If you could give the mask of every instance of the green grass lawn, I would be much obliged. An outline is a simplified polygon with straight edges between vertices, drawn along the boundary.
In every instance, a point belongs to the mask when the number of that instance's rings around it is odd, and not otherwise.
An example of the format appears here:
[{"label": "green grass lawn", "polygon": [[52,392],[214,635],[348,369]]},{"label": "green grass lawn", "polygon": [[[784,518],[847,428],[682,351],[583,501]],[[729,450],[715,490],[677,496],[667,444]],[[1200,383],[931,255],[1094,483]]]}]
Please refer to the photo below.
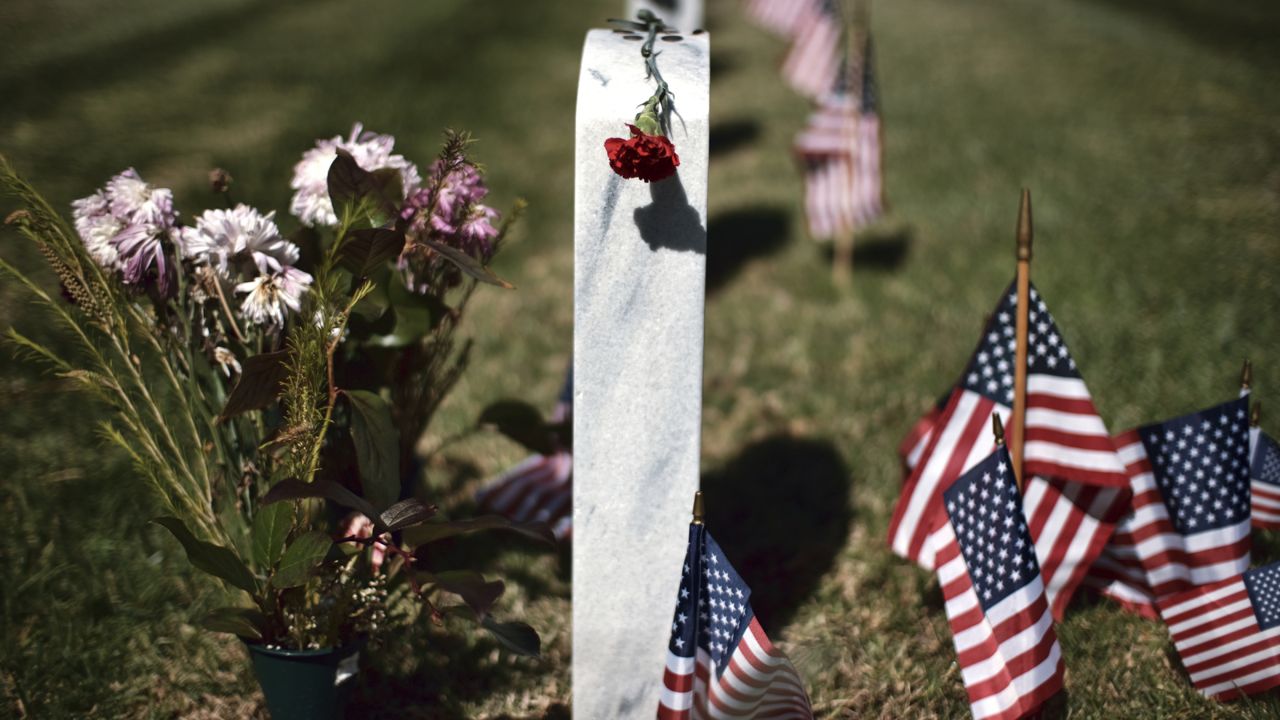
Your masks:
[{"label": "green grass lawn", "polygon": [[[833,288],[824,250],[805,239],[790,141],[809,110],[776,73],[783,44],[747,22],[736,0],[710,2],[714,79],[703,439],[704,484],[713,531],[754,590],[761,620],[799,666],[822,717],[963,717],[968,711],[933,577],[891,556],[883,541],[900,479],[895,447],[907,428],[963,367],[985,316],[1013,274],[1013,227],[1020,186],[1034,190],[1037,282],[1066,336],[1103,416],[1114,431],[1230,398],[1242,357],[1255,360],[1257,396],[1280,414],[1280,196],[1280,8],[1265,0],[1222,6],[1209,0],[1074,0],[1042,5],[1003,0],[879,2],[874,9],[892,217],[860,239],[853,285]],[[513,395],[549,407],[561,380],[572,338],[572,130],[582,33],[621,11],[621,3],[336,2],[7,0],[0,11],[0,149],[61,208],[131,164],[153,183],[173,187],[186,218],[209,206],[204,173],[216,164],[234,173],[237,197],[262,208],[288,208],[290,167],[315,138],[347,132],[353,120],[398,137],[398,151],[425,163],[446,126],[474,131],[499,207],[525,196],[531,209],[496,268],[520,289],[480,291],[464,329],[476,342],[472,365],[427,437],[423,449],[468,426],[488,401]],[[0,605],[0,715],[19,717],[233,717],[265,713],[239,646],[191,626],[221,591],[187,566],[175,544],[145,524],[155,509],[126,461],[94,437],[92,412],[62,384],[3,352],[0,356]],[[513,659],[485,638],[433,629],[387,643],[362,681],[361,698],[378,717],[563,717],[569,704],[569,558],[503,540],[447,547],[445,561],[473,562],[510,582],[499,612],[531,622],[544,636],[542,660]],[[1271,717],[1280,711],[1276,700],[1217,705],[1194,694],[1162,626],[1081,598],[1058,627],[1068,670],[1065,714],[1074,717]],[[516,445],[482,434],[430,458],[423,489],[453,514],[467,514],[469,490],[522,455]],[[0,322],[47,339],[51,333],[11,287],[0,284]],[[3,254],[34,270],[40,260],[3,230]],[[750,512],[756,533],[722,521]],[[1280,558],[1275,538],[1265,538],[1260,560]]]}]

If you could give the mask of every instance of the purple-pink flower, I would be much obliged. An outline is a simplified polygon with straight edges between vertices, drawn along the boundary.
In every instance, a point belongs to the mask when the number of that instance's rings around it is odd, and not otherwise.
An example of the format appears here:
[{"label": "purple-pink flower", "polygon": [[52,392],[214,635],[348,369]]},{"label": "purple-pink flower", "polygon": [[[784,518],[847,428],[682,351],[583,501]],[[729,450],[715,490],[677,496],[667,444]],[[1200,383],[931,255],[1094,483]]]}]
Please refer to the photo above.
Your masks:
[{"label": "purple-pink flower", "polygon": [[[483,263],[488,263],[495,250],[493,242],[500,232],[495,225],[499,217],[498,211],[479,202],[489,193],[479,169],[462,158],[452,158],[448,161],[436,160],[430,168],[427,182],[408,197],[401,217],[409,221],[408,231],[411,241],[415,238],[426,238],[455,248]],[[414,252],[401,258],[400,265],[408,285],[418,293],[455,286],[460,279],[457,269],[448,263],[444,263],[425,246],[419,245]]]},{"label": "purple-pink flower", "polygon": [[106,270],[120,270],[124,283],[141,287],[153,279],[161,295],[168,295],[176,277],[176,267],[169,255],[169,244],[176,234],[177,213],[174,209],[172,191],[162,188],[156,188],[145,182],[132,167],[110,179],[104,188],[87,197],[73,202],[73,219],[78,233],[92,258]]}]

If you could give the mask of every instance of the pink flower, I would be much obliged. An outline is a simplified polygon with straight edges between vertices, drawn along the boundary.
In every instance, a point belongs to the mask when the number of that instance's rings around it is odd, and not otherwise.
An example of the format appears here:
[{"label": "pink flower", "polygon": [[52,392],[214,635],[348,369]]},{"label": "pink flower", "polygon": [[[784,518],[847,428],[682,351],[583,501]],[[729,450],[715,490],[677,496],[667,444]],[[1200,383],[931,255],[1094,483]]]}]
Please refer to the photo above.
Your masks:
[{"label": "pink flower", "polygon": [[[352,512],[344,521],[340,531],[343,538],[372,538],[374,527],[372,521],[366,516],[357,512]],[[374,572],[378,572],[384,562],[386,555],[386,548],[391,541],[390,535],[384,533],[370,544],[370,563]]]}]

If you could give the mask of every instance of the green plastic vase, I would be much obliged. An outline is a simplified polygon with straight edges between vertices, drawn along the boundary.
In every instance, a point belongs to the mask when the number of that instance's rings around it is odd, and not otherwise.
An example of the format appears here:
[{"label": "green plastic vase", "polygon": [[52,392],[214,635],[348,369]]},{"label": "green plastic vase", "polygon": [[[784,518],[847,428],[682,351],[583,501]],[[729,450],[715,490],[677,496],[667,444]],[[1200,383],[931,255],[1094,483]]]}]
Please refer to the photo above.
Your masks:
[{"label": "green plastic vase", "polygon": [[346,693],[355,680],[348,676],[339,684],[339,666],[347,673],[354,673],[362,643],[355,643],[345,647],[302,651],[273,649],[246,642],[255,674],[265,695],[267,707],[272,720],[337,720],[343,717]]}]

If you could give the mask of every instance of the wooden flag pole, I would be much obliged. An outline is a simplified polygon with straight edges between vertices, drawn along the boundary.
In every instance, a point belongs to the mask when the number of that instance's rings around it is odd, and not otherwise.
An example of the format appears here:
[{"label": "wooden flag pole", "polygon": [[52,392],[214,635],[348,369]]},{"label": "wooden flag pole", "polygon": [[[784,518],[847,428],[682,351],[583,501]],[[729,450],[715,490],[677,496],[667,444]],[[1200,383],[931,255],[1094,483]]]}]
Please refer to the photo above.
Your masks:
[{"label": "wooden flag pole", "polygon": [[1028,335],[1030,292],[1030,268],[1033,232],[1030,190],[1023,188],[1021,196],[1016,232],[1017,286],[1015,374],[1014,383],[1014,400],[1011,431],[1008,444],[1018,489],[1022,490],[1025,482],[1023,470],[1027,383]]}]

